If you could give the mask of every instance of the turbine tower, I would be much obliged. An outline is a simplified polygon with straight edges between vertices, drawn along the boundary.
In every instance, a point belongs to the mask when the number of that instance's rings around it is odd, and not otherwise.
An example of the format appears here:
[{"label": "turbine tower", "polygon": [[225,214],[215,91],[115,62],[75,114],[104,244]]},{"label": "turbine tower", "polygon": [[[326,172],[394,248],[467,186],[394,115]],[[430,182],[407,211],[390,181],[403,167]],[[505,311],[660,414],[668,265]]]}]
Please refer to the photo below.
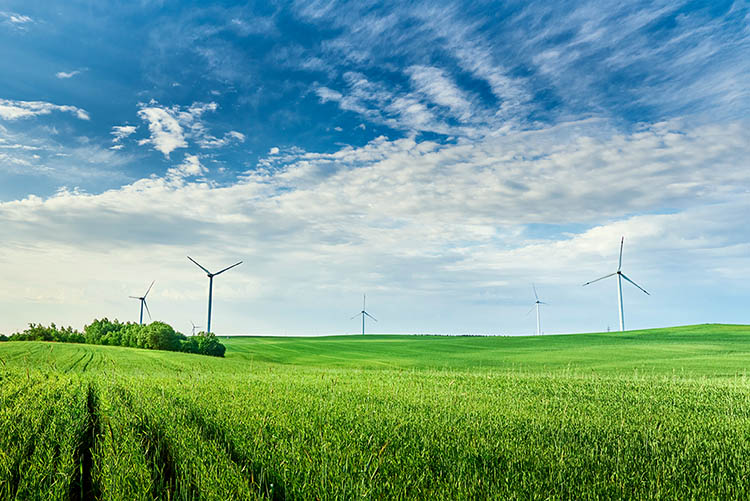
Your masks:
[{"label": "turbine tower", "polygon": [[147,312],[150,320],[151,316],[146,301],[146,297],[150,291],[155,282],[156,281],[152,281],[152,282],[148,289],[144,295],[139,297],[137,296],[128,296],[131,298],[140,300],[140,310],[139,325],[142,325],[144,305]]},{"label": "turbine tower", "polygon": [[622,262],[622,256],[624,240],[622,236],[621,242],[618,266],[617,271],[586,283],[582,285],[585,286],[593,283],[616,275],[617,277],[618,298],[619,308],[619,314],[620,330],[621,332],[625,330],[624,321],[624,314],[622,294],[622,279],[624,279],[632,284],[646,294],[651,295],[645,290],[621,272]]},{"label": "turbine tower", "polygon": [[186,257],[204,271],[207,275],[209,279],[209,289],[208,304],[207,327],[207,333],[211,333],[211,319],[212,297],[212,290],[213,278],[218,275],[232,268],[242,264],[242,261],[234,264],[216,273],[212,273],[189,256]]},{"label": "turbine tower", "polygon": [[363,295],[363,306],[362,311],[350,318],[353,319],[361,315],[362,317],[362,334],[364,337],[365,333],[365,316],[369,317],[373,320],[377,322],[377,319],[376,319],[366,311],[366,295]]},{"label": "turbine tower", "polygon": [[536,334],[541,335],[540,309],[540,305],[546,305],[547,303],[540,301],[534,283],[532,286],[536,300],[533,307],[527,314],[531,313],[535,307],[536,311],[537,327]]}]

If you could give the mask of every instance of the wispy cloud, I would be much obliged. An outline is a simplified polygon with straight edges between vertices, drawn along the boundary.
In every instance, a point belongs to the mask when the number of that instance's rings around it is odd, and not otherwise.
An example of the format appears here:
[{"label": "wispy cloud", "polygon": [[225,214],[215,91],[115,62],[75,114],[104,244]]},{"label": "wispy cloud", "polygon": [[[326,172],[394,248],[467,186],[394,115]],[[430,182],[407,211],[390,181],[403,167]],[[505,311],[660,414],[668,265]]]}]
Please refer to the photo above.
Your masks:
[{"label": "wispy cloud", "polygon": [[113,126],[110,133],[113,137],[112,141],[113,145],[109,149],[117,150],[121,149],[125,146],[122,143],[122,141],[131,135],[134,134],[137,128],[136,126],[125,125],[123,126]]},{"label": "wispy cloud", "polygon": [[205,113],[217,111],[218,106],[215,102],[203,103],[196,102],[187,107],[174,106],[168,107],[160,105],[153,100],[147,104],[141,102],[138,116],[149,124],[150,138],[141,140],[138,144],[151,144],[166,157],[175,149],[188,147],[188,140],[192,140],[203,149],[223,147],[233,142],[244,142],[245,135],[237,131],[229,131],[220,138],[216,137],[209,132],[202,118]]},{"label": "wispy cloud", "polygon": [[199,136],[196,141],[199,146],[204,149],[213,148],[220,148],[228,145],[234,142],[243,143],[245,140],[245,135],[237,131],[228,131],[222,138],[218,138],[206,133]]},{"label": "wispy cloud", "polygon": [[78,107],[67,105],[57,105],[52,103],[40,101],[23,101],[0,99],[0,118],[7,120],[25,119],[41,115],[46,115],[50,114],[54,111],[66,112],[71,113],[81,120],[90,120],[88,112]]},{"label": "wispy cloud", "polygon": [[58,72],[55,74],[56,78],[61,79],[69,79],[81,73],[81,71],[79,70],[72,70],[74,71],[66,72],[62,71]]},{"label": "wispy cloud", "polygon": [[208,169],[203,166],[200,160],[199,156],[189,154],[185,156],[184,161],[176,167],[171,168],[167,170],[167,177],[171,179],[180,179],[188,177],[199,176],[208,172]]},{"label": "wispy cloud", "polygon": [[22,28],[26,25],[34,22],[34,20],[29,16],[12,12],[0,11],[0,20],[4,20],[8,23],[18,28]]},{"label": "wispy cloud", "polygon": [[462,121],[469,121],[472,115],[472,106],[468,97],[465,92],[458,88],[448,77],[445,72],[435,67],[419,66],[412,66],[406,69],[406,73],[410,76],[415,87],[433,102],[441,106],[448,108],[456,118]]}]

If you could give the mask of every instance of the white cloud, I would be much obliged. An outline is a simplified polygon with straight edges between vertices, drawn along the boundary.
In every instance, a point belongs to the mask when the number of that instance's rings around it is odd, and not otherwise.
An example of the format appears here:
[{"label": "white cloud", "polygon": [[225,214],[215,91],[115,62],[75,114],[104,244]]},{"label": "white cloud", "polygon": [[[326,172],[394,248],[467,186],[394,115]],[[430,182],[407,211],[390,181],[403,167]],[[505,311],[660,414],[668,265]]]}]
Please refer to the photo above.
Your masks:
[{"label": "white cloud", "polygon": [[[202,308],[204,289],[182,258],[186,249],[230,263],[241,258],[256,265],[239,270],[221,285],[228,331],[248,332],[250,317],[278,331],[289,318],[269,311],[304,290],[323,304],[340,304],[346,295],[365,289],[397,303],[405,297],[419,297],[403,303],[421,308],[434,303],[462,310],[456,319],[424,327],[444,331],[457,328],[488,301],[517,305],[529,282],[541,279],[546,292],[580,299],[586,308],[571,307],[574,316],[601,302],[599,291],[580,290],[580,283],[606,273],[616,259],[618,236],[626,234],[626,273],[661,298],[668,283],[666,270],[676,262],[691,270],[691,283],[712,279],[714,272],[739,287],[750,264],[744,219],[750,175],[746,168],[750,130],[742,124],[694,127],[673,123],[657,124],[626,134],[606,127],[600,120],[446,145],[408,138],[391,141],[382,137],[362,147],[346,147],[329,154],[298,151],[282,155],[269,151],[274,167],[249,171],[239,182],[220,186],[194,177],[206,173],[199,157],[190,154],[163,178],[149,178],[96,195],[63,191],[47,199],[33,197],[0,204],[0,214],[7,236],[0,257],[12,269],[26,269],[30,259],[59,264],[82,252],[94,264],[80,277],[58,271],[60,302],[77,304],[85,321],[91,319],[83,296],[65,297],[65,291],[102,281],[94,275],[105,270],[135,287],[138,278],[121,276],[122,265],[112,266],[137,245],[165,282],[164,310],[178,323],[182,312]],[[45,264],[24,281],[31,297],[43,291]],[[596,328],[602,317],[587,312],[587,317],[569,320],[568,329]],[[407,313],[392,303],[390,317],[402,319],[399,329],[416,329]],[[554,229],[541,236],[530,233],[535,224]],[[119,300],[111,291],[103,295],[116,311]],[[490,323],[467,324],[467,329],[490,330]],[[670,207],[670,214],[659,213],[661,207]],[[628,296],[629,305],[641,299]]]},{"label": "white cloud", "polygon": [[68,79],[73,77],[81,73],[79,70],[73,70],[75,71],[65,72],[61,71],[56,73],[55,76],[59,79]]},{"label": "white cloud", "polygon": [[167,169],[167,177],[173,179],[179,179],[188,177],[199,176],[208,172],[208,170],[201,164],[199,156],[189,154],[185,156],[183,163],[173,168]]},{"label": "white cloud", "polygon": [[215,102],[205,103],[195,102],[187,107],[174,106],[170,107],[162,106],[153,100],[147,104],[141,103],[138,113],[139,117],[148,122],[151,138],[139,141],[139,144],[151,144],[166,157],[175,149],[189,147],[188,140],[193,140],[200,148],[219,148],[235,142],[245,142],[245,135],[237,131],[232,130],[227,132],[219,139],[209,132],[202,119],[203,115],[207,112],[214,112],[219,108]]},{"label": "white cloud", "polygon": [[90,120],[89,114],[83,109],[68,105],[56,105],[48,102],[38,101],[23,101],[0,99],[0,118],[7,120],[13,120],[29,118],[37,116],[50,114],[54,111],[58,111],[71,113],[81,120]]},{"label": "white cloud", "polygon": [[245,135],[237,131],[229,131],[220,139],[206,133],[199,136],[196,141],[200,147],[205,149],[210,148],[218,148],[226,146],[233,142],[243,143],[245,140]]},{"label": "white cloud", "polygon": [[406,71],[416,88],[436,104],[443,106],[449,109],[455,117],[463,121],[468,121],[472,116],[472,105],[469,99],[464,92],[457,87],[448,77],[445,72],[437,68],[425,66],[411,66]]},{"label": "white cloud", "polygon": [[137,126],[123,125],[125,126],[113,126],[110,133],[113,137],[113,143],[120,143],[124,139],[135,133]]},{"label": "white cloud", "polygon": [[155,105],[156,103],[152,101],[149,105],[143,105],[138,112],[139,117],[148,123],[149,130],[151,134],[150,139],[142,140],[138,144],[151,144],[167,158],[171,152],[178,148],[184,148],[188,146],[185,136],[183,128],[178,120],[174,115],[175,113],[166,108],[160,107]]},{"label": "white cloud", "polygon": [[280,151],[278,147],[272,147],[271,149],[270,147],[269,154],[272,155],[277,155],[279,152]]},{"label": "white cloud", "polygon": [[478,136],[480,128],[486,128],[493,124],[489,121],[492,117],[485,112],[462,110],[460,116],[471,119],[476,124],[465,124],[453,125],[449,123],[449,118],[439,109],[431,105],[435,103],[446,105],[450,101],[452,108],[446,106],[454,113],[462,106],[457,88],[450,89],[447,79],[433,86],[429,86],[426,81],[425,71],[415,71],[419,92],[401,92],[397,89],[389,89],[386,84],[370,81],[365,75],[355,72],[346,72],[344,78],[348,87],[345,93],[322,86],[316,87],[315,91],[321,102],[336,102],[342,110],[354,112],[373,122],[383,124],[396,129],[410,131],[430,131],[445,134],[456,134],[466,136]]},{"label": "white cloud", "polygon": [[19,28],[23,28],[27,24],[32,23],[35,21],[29,16],[11,12],[4,11],[0,11],[0,19],[4,19],[10,24]]}]

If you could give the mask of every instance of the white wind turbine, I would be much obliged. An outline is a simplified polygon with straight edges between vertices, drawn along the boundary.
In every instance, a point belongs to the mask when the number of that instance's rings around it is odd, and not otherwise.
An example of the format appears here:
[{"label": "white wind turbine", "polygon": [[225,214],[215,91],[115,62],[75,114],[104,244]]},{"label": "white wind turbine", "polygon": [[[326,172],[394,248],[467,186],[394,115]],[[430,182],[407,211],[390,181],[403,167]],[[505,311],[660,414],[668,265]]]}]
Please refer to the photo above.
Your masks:
[{"label": "white wind turbine", "polygon": [[367,312],[366,311],[365,302],[366,304],[366,295],[363,295],[363,306],[362,311],[350,318],[353,319],[361,315],[362,317],[362,335],[365,335],[365,316],[369,317],[373,320],[377,322],[377,320],[371,315]]},{"label": "white wind turbine", "polygon": [[536,334],[541,335],[540,309],[540,305],[546,305],[547,303],[540,301],[534,283],[532,286],[536,301],[535,301],[534,305],[530,311],[525,315],[527,315],[536,308],[536,313],[537,325]]},{"label": "white wind turbine", "polygon": [[143,319],[143,315],[144,305],[147,312],[150,320],[151,316],[146,302],[146,298],[151,289],[156,281],[152,281],[146,293],[142,296],[129,296],[129,298],[138,299],[140,302],[140,308],[139,325],[142,325]]},{"label": "white wind turbine", "polygon": [[207,328],[206,332],[210,334],[211,332],[211,320],[212,298],[212,290],[213,278],[218,275],[232,268],[242,264],[242,261],[236,263],[215,273],[212,273],[189,256],[186,257],[206,273],[209,279],[208,311],[207,320]]},{"label": "white wind turbine", "polygon": [[191,319],[192,331],[192,335],[195,336],[195,333],[196,329],[200,329],[200,326],[197,325],[192,322],[192,320]]},{"label": "white wind turbine", "polygon": [[622,236],[621,242],[618,266],[617,271],[586,283],[582,285],[585,286],[593,283],[616,275],[617,277],[618,296],[619,308],[619,313],[620,331],[625,331],[624,320],[624,314],[622,294],[622,279],[624,279],[632,284],[646,294],[650,295],[647,291],[630,279],[623,273],[621,272],[622,262],[622,256],[624,240]]}]

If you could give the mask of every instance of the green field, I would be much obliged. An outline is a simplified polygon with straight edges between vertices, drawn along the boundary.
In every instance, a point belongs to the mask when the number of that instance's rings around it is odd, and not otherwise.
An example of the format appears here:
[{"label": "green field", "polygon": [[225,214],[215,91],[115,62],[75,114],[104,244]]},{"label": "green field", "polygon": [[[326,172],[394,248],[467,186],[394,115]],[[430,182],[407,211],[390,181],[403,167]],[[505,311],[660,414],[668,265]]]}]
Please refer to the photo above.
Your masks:
[{"label": "green field", "polygon": [[221,338],[227,347],[226,359],[128,348],[34,342],[0,342],[0,499],[380,499],[384,498],[501,499],[733,499],[750,497],[750,330],[750,326],[706,325],[633,332],[530,337],[350,336],[315,338]]}]

